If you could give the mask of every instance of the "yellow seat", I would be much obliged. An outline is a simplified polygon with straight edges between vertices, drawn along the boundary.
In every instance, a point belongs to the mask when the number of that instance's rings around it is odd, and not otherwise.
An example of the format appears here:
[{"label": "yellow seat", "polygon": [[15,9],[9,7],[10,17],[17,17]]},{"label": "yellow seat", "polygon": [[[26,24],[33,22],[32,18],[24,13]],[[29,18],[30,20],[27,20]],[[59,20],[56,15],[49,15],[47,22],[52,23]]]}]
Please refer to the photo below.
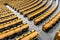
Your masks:
[{"label": "yellow seat", "polygon": [[1,15],[0,18],[9,16],[13,15],[14,17],[14,14],[12,13],[8,13],[4,15]]},{"label": "yellow seat", "polygon": [[16,33],[21,32],[26,29],[29,28],[28,24],[25,23],[21,25],[18,25],[19,27],[12,28],[8,30],[6,30],[6,31],[1,33],[0,36],[0,40],[4,38],[8,37]]},{"label": "yellow seat", "polygon": [[[26,16],[32,12],[42,7],[43,6],[47,3],[47,0],[45,0],[43,1],[41,0],[43,2],[39,4],[37,4],[38,6],[32,5],[32,8],[29,7],[29,8],[25,8],[29,10],[24,11],[22,13],[24,16]],[[35,6],[35,7],[34,6]],[[30,8],[30,9],[29,8]]]},{"label": "yellow seat", "polygon": [[42,30],[45,31],[53,26],[53,24],[55,24],[60,18],[60,10],[55,16],[43,25]]},{"label": "yellow seat", "polygon": [[[31,31],[15,39],[18,40],[31,40],[37,37],[38,35],[39,34],[35,31]],[[31,34],[28,34],[29,33]],[[24,35],[25,35],[25,36],[24,37]]]},{"label": "yellow seat", "polygon": [[34,0],[36,1],[32,0],[32,2],[30,2],[30,3],[23,6],[19,6],[15,7],[17,9],[14,9],[18,11],[25,8],[31,5],[36,2],[38,1]]},{"label": "yellow seat", "polygon": [[56,32],[58,33],[55,34],[54,40],[60,40],[60,30]]},{"label": "yellow seat", "polygon": [[36,25],[37,24],[47,17],[51,14],[52,14],[53,10],[54,12],[58,6],[58,0],[57,0],[55,5],[53,5],[50,9],[45,12],[34,19],[34,24]]},{"label": "yellow seat", "polygon": [[11,16],[1,18],[0,21],[0,23],[10,20],[11,21],[13,19],[17,19],[19,18],[15,15],[11,15]]},{"label": "yellow seat", "polygon": [[49,2],[43,7],[33,12],[27,16],[28,18],[28,20],[32,20],[33,19],[39,15],[42,14],[40,13],[44,11],[51,6],[52,2],[52,0]]},{"label": "yellow seat", "polygon": [[7,5],[14,6],[11,8],[15,8],[14,9],[23,7],[29,4],[35,0],[30,0],[32,1],[27,2],[29,1],[25,2],[22,3],[20,1],[19,4],[14,2],[13,4],[13,2]]},{"label": "yellow seat", "polygon": [[30,6],[24,7],[24,8],[19,10],[20,13],[30,8],[35,6],[41,2],[41,1],[36,0],[29,5]]},{"label": "yellow seat", "polygon": [[16,19],[11,21],[1,24],[0,25],[0,29],[13,25],[17,23],[22,23],[22,20],[20,19]]}]

